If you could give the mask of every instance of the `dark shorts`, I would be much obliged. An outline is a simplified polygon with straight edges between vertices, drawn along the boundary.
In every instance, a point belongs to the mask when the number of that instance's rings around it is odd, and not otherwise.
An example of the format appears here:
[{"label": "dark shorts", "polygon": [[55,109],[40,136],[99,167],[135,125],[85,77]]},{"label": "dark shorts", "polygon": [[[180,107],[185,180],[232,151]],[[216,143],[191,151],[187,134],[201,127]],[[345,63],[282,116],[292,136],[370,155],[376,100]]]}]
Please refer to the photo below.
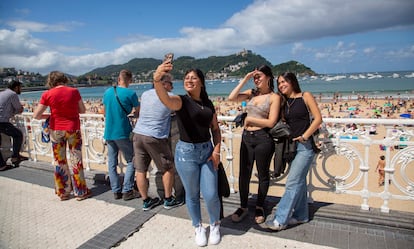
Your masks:
[{"label": "dark shorts", "polygon": [[148,168],[152,160],[153,160],[159,171],[163,173],[169,170],[174,168],[174,159],[170,145],[169,140],[167,139],[159,139],[149,136],[138,134],[134,134],[133,140],[134,154],[134,165],[137,172],[144,173],[148,171]]}]

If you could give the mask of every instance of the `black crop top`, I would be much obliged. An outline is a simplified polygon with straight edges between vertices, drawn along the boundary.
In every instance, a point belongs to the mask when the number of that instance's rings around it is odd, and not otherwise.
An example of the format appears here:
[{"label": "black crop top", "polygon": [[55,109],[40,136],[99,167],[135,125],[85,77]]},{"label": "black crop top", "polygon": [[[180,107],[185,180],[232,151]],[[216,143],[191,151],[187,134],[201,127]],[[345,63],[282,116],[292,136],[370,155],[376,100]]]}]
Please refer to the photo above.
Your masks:
[{"label": "black crop top", "polygon": [[287,101],[285,108],[285,118],[291,129],[292,133],[292,137],[296,137],[300,136],[307,130],[310,125],[310,123],[309,112],[305,102],[304,101],[303,97],[299,97],[297,98],[288,98]]},{"label": "black crop top", "polygon": [[209,141],[211,139],[210,130],[210,126],[215,110],[213,103],[209,100],[205,102],[200,102],[193,100],[190,96],[186,95],[179,95],[182,101],[182,108],[176,112],[177,117],[177,121],[180,134],[180,140],[191,143],[200,143]]}]

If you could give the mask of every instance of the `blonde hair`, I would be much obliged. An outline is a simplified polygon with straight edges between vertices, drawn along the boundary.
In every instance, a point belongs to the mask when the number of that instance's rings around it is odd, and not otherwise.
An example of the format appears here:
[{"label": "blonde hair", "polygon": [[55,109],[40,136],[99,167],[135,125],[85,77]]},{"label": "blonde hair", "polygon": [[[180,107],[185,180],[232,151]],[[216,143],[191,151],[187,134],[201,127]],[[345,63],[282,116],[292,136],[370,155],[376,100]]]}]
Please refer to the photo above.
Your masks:
[{"label": "blonde hair", "polygon": [[48,88],[52,88],[57,86],[59,85],[63,85],[67,84],[69,80],[68,79],[65,74],[59,71],[51,71],[48,76],[46,85]]}]

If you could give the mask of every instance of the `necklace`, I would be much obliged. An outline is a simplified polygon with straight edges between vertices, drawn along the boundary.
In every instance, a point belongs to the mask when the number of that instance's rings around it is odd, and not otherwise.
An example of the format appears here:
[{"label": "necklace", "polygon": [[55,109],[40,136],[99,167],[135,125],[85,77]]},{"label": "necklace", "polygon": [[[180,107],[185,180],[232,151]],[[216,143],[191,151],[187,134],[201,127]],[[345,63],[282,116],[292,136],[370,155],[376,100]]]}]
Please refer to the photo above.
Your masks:
[{"label": "necklace", "polygon": [[203,102],[200,103],[202,104],[198,103],[200,102],[193,99],[196,104],[203,110],[204,110]]},{"label": "necklace", "polygon": [[290,113],[290,109],[293,105],[295,102],[296,98],[293,98],[293,100],[290,104],[288,100],[287,102],[287,106],[288,108],[287,113],[288,115]]}]

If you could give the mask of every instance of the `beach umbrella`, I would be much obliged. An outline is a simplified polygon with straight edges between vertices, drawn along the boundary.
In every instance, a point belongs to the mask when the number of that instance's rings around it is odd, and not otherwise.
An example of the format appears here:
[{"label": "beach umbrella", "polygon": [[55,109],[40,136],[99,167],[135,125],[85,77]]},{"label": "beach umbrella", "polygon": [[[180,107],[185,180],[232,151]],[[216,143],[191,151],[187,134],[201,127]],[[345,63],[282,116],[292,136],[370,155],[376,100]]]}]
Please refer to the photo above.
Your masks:
[{"label": "beach umbrella", "polygon": [[400,117],[405,118],[411,118],[411,114],[407,113],[403,113],[405,114],[400,114]]},{"label": "beach umbrella", "polygon": [[356,107],[349,107],[348,110],[352,110],[350,111],[356,110]]}]

